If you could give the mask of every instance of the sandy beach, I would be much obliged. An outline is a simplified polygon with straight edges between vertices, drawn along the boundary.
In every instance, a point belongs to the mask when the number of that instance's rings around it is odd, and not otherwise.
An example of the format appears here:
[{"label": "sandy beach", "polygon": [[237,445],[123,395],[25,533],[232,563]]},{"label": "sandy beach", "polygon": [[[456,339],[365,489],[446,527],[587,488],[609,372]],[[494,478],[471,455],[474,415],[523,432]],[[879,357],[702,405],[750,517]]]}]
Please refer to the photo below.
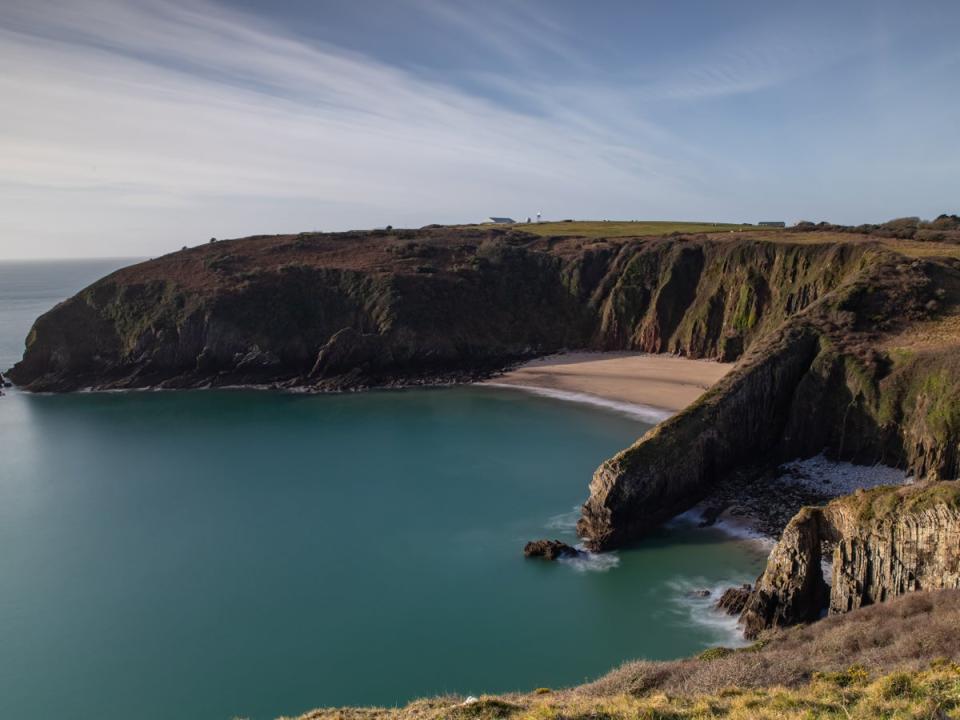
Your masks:
[{"label": "sandy beach", "polygon": [[605,353],[573,352],[544,357],[531,361],[488,382],[492,384],[542,389],[570,393],[582,393],[615,402],[646,406],[661,410],[665,415],[677,412],[696,400],[702,393],[729,372],[733,364],[684,358],[676,356],[620,352]]}]

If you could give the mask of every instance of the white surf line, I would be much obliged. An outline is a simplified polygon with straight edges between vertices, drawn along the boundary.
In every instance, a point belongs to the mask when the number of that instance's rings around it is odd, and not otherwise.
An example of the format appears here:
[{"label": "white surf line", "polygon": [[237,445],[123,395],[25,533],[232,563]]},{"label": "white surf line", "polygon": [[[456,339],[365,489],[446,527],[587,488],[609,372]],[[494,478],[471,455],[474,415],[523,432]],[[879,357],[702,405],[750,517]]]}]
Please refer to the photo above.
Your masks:
[{"label": "white surf line", "polygon": [[560,390],[529,385],[493,382],[488,381],[476,384],[480,386],[514,389],[545,397],[601,407],[642,420],[647,423],[657,424],[672,416],[673,412],[658,407],[633,403],[611,400],[587,393]]},{"label": "white surf line", "polygon": [[583,544],[578,544],[574,547],[580,552],[577,556],[558,558],[557,562],[567,565],[579,572],[605,572],[615,568],[619,565],[620,559],[616,552],[594,553],[586,549]]},{"label": "white surf line", "polygon": [[704,504],[698,504],[689,510],[672,518],[665,523],[665,527],[675,527],[685,525],[704,530],[716,530],[721,532],[732,539],[751,543],[766,552],[772,549],[776,542],[775,538],[770,537],[757,529],[746,519],[731,515],[726,510],[711,524],[701,528],[700,524],[703,520]]},{"label": "white surf line", "polygon": [[[714,638],[703,647],[721,646],[735,648],[747,646],[751,644],[744,636],[738,617],[729,615],[724,611],[716,608],[716,603],[726,588],[737,587],[748,582],[752,582],[753,578],[740,577],[711,583],[702,578],[678,577],[666,583],[673,612],[682,617],[691,626],[706,628]],[[707,590],[709,594],[703,597],[698,593],[703,590]]]},{"label": "white surf line", "polygon": [[[567,566],[578,572],[605,572],[618,567],[620,560],[619,555],[615,551],[611,552],[596,553],[589,551],[583,543],[571,540],[575,549],[580,553],[576,556],[558,558],[557,562]],[[543,526],[547,529],[556,532],[563,536],[576,538],[576,524],[580,516],[581,508],[577,505],[567,512],[554,515],[549,518]]]},{"label": "white surf line", "polygon": [[546,529],[569,533],[575,535],[577,523],[580,517],[581,511],[581,506],[577,505],[567,512],[554,515],[549,518],[545,525]]}]

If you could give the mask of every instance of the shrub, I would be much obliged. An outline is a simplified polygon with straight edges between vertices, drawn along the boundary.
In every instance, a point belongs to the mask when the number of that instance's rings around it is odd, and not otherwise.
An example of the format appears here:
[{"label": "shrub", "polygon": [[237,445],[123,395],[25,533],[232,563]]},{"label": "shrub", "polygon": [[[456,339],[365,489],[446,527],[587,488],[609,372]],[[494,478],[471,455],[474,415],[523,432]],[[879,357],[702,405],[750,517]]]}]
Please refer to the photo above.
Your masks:
[{"label": "shrub", "polygon": [[908,698],[913,697],[917,694],[917,688],[911,675],[905,672],[899,672],[891,675],[883,679],[881,683],[880,691],[883,698],[887,700]]},{"label": "shrub", "polygon": [[706,661],[711,661],[726,657],[734,653],[734,650],[721,646],[709,648],[701,652],[697,657],[699,660]]}]

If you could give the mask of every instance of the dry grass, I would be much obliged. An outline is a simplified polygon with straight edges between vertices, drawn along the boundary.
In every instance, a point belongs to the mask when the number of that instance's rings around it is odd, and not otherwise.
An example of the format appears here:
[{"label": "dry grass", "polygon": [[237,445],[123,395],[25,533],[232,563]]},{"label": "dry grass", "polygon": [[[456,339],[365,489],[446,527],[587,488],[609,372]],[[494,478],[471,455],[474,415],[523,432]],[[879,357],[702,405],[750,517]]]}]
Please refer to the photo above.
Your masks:
[{"label": "dry grass", "polygon": [[595,682],[574,689],[481,697],[477,702],[465,704],[463,697],[449,696],[416,701],[403,708],[325,709],[306,714],[300,720],[354,719],[439,720],[493,720],[500,717],[515,720],[642,720],[679,720],[720,717],[736,720],[771,718],[935,718],[960,717],[960,607],[960,590],[918,593],[806,626],[774,633],[749,648],[727,652],[712,652],[676,662],[630,662]]},{"label": "dry grass", "polygon": [[933,320],[912,324],[899,333],[886,339],[882,345],[883,349],[891,351],[916,352],[931,350],[939,350],[960,345],[960,314],[955,314]]},{"label": "dry grass", "polygon": [[800,688],[773,687],[757,689],[727,688],[715,694],[677,696],[659,693],[640,697],[628,694],[591,698],[567,692],[547,693],[510,699],[484,696],[467,705],[459,697],[419,701],[397,710],[365,710],[339,709],[319,711],[303,716],[301,720],[402,720],[640,720],[704,720],[721,717],[730,720],[809,720],[816,718],[871,720],[878,718],[957,718],[960,712],[960,666],[946,661],[936,661],[923,671],[899,672],[875,676],[857,665],[842,672],[819,675]]},{"label": "dry grass", "polygon": [[840,672],[853,665],[862,665],[873,673],[921,669],[936,657],[960,661],[960,636],[955,629],[960,626],[960,591],[912,594],[848,614],[829,618],[813,624],[771,634],[756,645],[708,662],[696,659],[657,663],[641,661],[627,664],[595,682],[580,688],[581,692],[597,695],[628,693],[654,689],[664,692],[689,694],[718,692],[726,687],[796,686],[809,680],[817,672]]},{"label": "dry grass", "polygon": [[804,244],[813,244],[836,243],[855,244],[872,243],[912,258],[935,258],[939,257],[960,258],[960,244],[890,238],[843,232],[779,232],[759,231],[749,234],[752,238],[765,241]]}]

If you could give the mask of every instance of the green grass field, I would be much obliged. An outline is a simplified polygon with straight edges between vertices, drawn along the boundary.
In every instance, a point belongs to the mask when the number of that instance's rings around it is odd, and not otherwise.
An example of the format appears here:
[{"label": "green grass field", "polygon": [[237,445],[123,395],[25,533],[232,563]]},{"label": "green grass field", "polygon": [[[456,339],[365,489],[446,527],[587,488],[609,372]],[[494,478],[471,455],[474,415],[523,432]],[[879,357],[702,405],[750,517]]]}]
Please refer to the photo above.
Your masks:
[{"label": "green grass field", "polygon": [[688,233],[709,233],[745,230],[756,230],[757,226],[723,223],[673,221],[574,221],[572,222],[518,223],[512,227],[543,236],[621,237],[648,236],[664,235],[675,232]]}]

